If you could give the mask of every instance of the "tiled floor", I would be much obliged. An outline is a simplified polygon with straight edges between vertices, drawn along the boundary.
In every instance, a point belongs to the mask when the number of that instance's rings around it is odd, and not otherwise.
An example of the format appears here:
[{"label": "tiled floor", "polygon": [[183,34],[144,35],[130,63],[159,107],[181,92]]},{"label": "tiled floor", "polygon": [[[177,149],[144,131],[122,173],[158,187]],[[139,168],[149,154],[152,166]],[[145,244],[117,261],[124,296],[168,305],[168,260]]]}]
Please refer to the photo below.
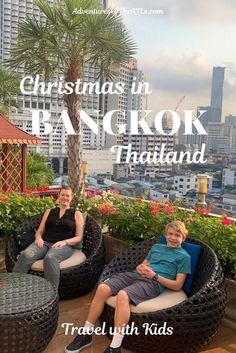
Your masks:
[{"label": "tiled floor", "polygon": [[[73,325],[78,327],[83,325],[88,312],[91,301],[93,297],[93,293],[89,293],[89,294],[80,298],[64,301],[60,301],[60,311],[59,322],[57,330],[55,335],[53,339],[48,346],[44,353],[64,353],[64,347],[71,341],[72,337],[71,335],[66,336],[64,330],[61,326],[62,323],[73,323]],[[201,350],[201,352],[208,353],[236,353],[236,331],[224,325],[222,325],[216,337],[212,341],[210,345]],[[99,336],[94,336],[94,343],[92,347],[83,350],[83,353],[102,353],[110,341],[105,335],[101,335]],[[131,353],[131,351],[126,350],[122,348],[122,353]]]}]

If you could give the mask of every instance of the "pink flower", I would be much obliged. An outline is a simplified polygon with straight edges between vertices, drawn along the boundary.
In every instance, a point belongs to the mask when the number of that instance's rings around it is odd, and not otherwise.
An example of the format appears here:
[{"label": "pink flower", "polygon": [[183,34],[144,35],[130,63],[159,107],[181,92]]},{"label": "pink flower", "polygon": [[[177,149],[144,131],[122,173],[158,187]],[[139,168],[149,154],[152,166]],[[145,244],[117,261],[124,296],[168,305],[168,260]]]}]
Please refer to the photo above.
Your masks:
[{"label": "pink flower", "polygon": [[174,210],[172,205],[171,204],[167,204],[166,206],[165,204],[165,209],[164,209],[167,214],[172,214]]},{"label": "pink flower", "polygon": [[143,200],[140,198],[136,198],[135,201],[137,203],[143,203]]},{"label": "pink flower", "polygon": [[199,213],[201,215],[208,215],[210,213],[210,209],[208,208],[209,209],[201,208],[195,208],[195,211]]},{"label": "pink flower", "polygon": [[189,221],[193,221],[194,219],[192,214],[189,214],[186,220]]},{"label": "pink flower", "polygon": [[110,209],[110,213],[113,214],[117,214],[118,213],[118,209],[114,207]]},{"label": "pink flower", "polygon": [[86,196],[89,197],[89,198],[94,196],[94,192],[91,190],[86,189],[85,192],[86,192]]},{"label": "pink flower", "polygon": [[222,219],[222,224],[225,225],[232,225],[233,223],[233,221],[226,216],[223,216]]},{"label": "pink flower", "polygon": [[155,216],[160,212],[160,209],[157,205],[153,204],[149,207],[151,213]]},{"label": "pink flower", "polygon": [[111,203],[108,202],[106,203],[101,204],[98,208],[98,213],[102,215],[106,215],[115,214],[118,212],[117,208],[114,207],[113,208]]},{"label": "pink flower", "polygon": [[106,215],[115,214],[117,213],[117,209],[113,207],[101,207],[101,205],[98,209],[98,213],[102,215]]}]

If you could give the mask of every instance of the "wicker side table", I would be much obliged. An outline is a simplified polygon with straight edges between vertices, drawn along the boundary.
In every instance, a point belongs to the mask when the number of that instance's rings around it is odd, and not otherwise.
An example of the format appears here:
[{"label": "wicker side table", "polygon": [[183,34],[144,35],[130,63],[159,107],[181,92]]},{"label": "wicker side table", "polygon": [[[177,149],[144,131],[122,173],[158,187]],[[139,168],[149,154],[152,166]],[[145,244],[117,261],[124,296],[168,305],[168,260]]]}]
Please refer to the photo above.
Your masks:
[{"label": "wicker side table", "polygon": [[51,283],[39,277],[26,274],[14,273],[2,273],[0,276],[0,339],[1,353],[42,353],[52,338],[57,327],[58,315],[58,295],[56,290]]}]

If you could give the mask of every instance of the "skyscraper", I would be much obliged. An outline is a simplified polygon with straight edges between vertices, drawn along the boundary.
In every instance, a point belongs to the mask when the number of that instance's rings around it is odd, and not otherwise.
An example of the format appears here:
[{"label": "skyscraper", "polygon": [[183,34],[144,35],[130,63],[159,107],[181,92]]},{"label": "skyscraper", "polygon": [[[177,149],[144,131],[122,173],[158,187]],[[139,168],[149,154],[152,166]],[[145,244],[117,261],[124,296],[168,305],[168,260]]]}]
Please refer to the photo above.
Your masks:
[{"label": "skyscraper", "polygon": [[212,83],[211,88],[211,98],[209,110],[208,115],[208,122],[221,122],[222,109],[223,97],[223,93],[224,73],[225,67],[213,67]]},{"label": "skyscraper", "polygon": [[[34,0],[23,0],[19,1],[11,0],[0,0],[0,61],[9,60],[11,46],[16,42],[18,34],[18,24],[25,20],[27,16],[34,16],[37,21],[43,17],[39,9],[36,5]],[[50,121],[54,127],[57,125],[58,119],[61,113],[66,107],[63,100],[63,96],[59,94],[55,88],[53,88],[51,95],[44,96],[40,94],[30,95],[19,94],[17,97],[19,108],[13,111],[12,120],[15,125],[28,133],[32,133],[32,109],[48,110],[51,115]],[[32,149],[45,155],[55,168],[56,172],[65,173],[67,168],[66,135],[65,127],[62,125],[57,128],[57,134],[41,135],[42,141],[42,145],[38,145]],[[99,94],[93,93],[88,95],[84,95],[81,99],[81,108],[93,116],[93,111],[100,110]],[[84,82],[96,82],[99,69],[90,63],[87,63],[84,68],[83,75]],[[91,140],[93,145],[98,146],[105,143],[102,138],[88,135],[86,131],[83,136],[84,142],[85,147]],[[25,75],[23,67],[18,67],[17,70],[21,77]],[[56,0],[48,0],[49,5],[56,4]],[[44,129],[41,125],[40,132],[42,133]],[[106,6],[105,0],[102,6]]]},{"label": "skyscraper", "polygon": [[[112,120],[112,125],[113,131],[118,132],[118,128],[117,124],[122,124],[127,123],[127,127],[129,128],[130,122],[130,118],[127,113],[131,110],[142,110],[143,104],[143,93],[132,94],[131,87],[133,82],[136,81],[136,88],[139,83],[142,84],[144,80],[144,75],[142,71],[138,69],[137,59],[131,57],[128,63],[117,65],[116,69],[118,73],[117,79],[113,81],[114,85],[118,82],[125,83],[124,92],[120,94],[109,94],[104,97],[104,112],[106,113],[112,110],[119,110],[114,116]],[[122,145],[123,143],[124,134],[116,135],[106,135],[106,147],[109,148],[114,145]],[[125,112],[126,116],[122,113]]]},{"label": "skyscraper", "polygon": [[[205,129],[209,129],[208,128],[209,123],[221,123],[222,110],[223,100],[223,93],[224,73],[225,67],[213,67],[212,79],[211,90],[211,95],[210,106],[198,106],[197,111],[196,117],[198,117],[200,109],[205,111],[200,120]],[[179,144],[196,144],[200,145],[207,142],[207,136],[194,134],[195,135],[183,135],[183,124],[182,122],[179,132]]]}]

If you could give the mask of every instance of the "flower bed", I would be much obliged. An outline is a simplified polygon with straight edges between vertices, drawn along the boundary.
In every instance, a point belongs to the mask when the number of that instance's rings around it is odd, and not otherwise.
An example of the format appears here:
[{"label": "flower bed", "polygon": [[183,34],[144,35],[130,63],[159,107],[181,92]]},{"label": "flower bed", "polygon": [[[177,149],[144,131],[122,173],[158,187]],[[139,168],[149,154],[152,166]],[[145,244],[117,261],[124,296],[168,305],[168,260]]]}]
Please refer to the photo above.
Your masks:
[{"label": "flower bed", "polygon": [[[102,194],[89,197],[85,196],[75,197],[75,205],[82,211],[87,211],[105,226],[106,225],[110,235],[130,243],[136,243],[140,241],[157,235],[164,234],[166,225],[171,221],[176,219],[184,221],[189,231],[189,236],[203,241],[213,248],[221,262],[227,277],[236,279],[236,227],[235,222],[230,219],[225,215],[217,218],[209,215],[209,210],[198,209],[195,213],[188,210],[179,208],[178,205],[155,202],[148,202],[141,199],[134,199],[122,197],[113,193],[106,192]],[[48,208],[53,207],[54,201],[52,197],[40,197],[31,193],[27,193],[23,195],[15,194],[6,194],[0,195],[0,237],[8,237],[16,227],[16,226],[32,215],[42,213]]]},{"label": "flower bed", "polygon": [[115,237],[126,241],[130,243],[136,243],[144,239],[147,239],[156,235],[164,234],[166,225],[173,220],[180,220],[184,221],[189,231],[189,236],[203,241],[214,249],[222,265],[227,276],[235,279],[236,267],[236,227],[235,222],[230,219],[225,215],[222,217],[213,217],[209,215],[209,210],[199,209],[194,212],[184,209],[180,209],[177,205],[158,202],[148,202],[141,199],[137,199],[125,198],[115,194],[106,192],[101,195],[90,197],[83,196],[77,199],[76,203],[79,208],[92,214],[96,219],[101,221],[103,226],[107,226],[109,234]]}]

